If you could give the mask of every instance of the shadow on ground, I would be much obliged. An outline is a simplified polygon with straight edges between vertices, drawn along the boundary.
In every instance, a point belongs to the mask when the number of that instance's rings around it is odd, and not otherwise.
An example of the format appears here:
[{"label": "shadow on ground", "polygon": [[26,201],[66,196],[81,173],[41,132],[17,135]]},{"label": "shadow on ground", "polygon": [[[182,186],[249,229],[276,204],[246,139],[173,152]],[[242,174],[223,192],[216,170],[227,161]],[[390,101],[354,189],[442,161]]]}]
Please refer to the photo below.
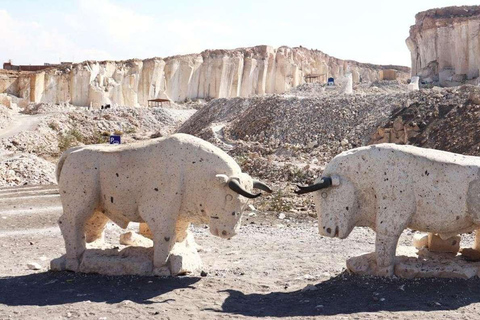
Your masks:
[{"label": "shadow on ground", "polygon": [[194,277],[163,278],[134,276],[105,276],[93,274],[79,274],[67,272],[46,272],[21,276],[0,278],[0,304],[11,306],[35,305],[42,306],[64,304],[85,301],[113,303],[117,303],[127,300],[143,304],[154,303],[150,299],[177,289],[192,289],[192,285],[201,279]]},{"label": "shadow on ground", "polygon": [[233,290],[226,290],[230,295],[224,302],[221,310],[214,310],[223,313],[228,313],[256,317],[282,317],[348,314],[363,312],[392,311],[419,311],[452,310],[480,301],[480,278],[475,278],[467,280],[459,279],[388,279],[354,276],[345,273],[316,285],[316,290],[303,292],[299,291],[289,292],[274,292],[266,294],[246,294]]}]

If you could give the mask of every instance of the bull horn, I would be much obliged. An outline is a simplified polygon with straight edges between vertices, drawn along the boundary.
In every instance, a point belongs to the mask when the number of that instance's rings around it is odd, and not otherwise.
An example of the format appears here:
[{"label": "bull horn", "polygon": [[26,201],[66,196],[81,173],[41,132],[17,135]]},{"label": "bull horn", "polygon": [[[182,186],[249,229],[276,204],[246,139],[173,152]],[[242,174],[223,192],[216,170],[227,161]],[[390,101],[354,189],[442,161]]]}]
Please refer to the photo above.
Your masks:
[{"label": "bull horn", "polygon": [[251,198],[250,199],[259,197],[261,194],[262,193],[254,194],[253,194],[247,191],[242,188],[237,180],[231,179],[230,180],[228,183],[229,188],[235,192],[247,198]]},{"label": "bull horn", "polygon": [[332,179],[329,177],[323,177],[320,182],[312,185],[303,187],[298,185],[296,186],[300,189],[293,191],[298,195],[299,195],[312,192],[317,191],[324,188],[330,187],[332,184]]},{"label": "bull horn", "polygon": [[265,184],[264,183],[257,180],[253,180],[253,188],[259,189],[264,191],[268,193],[272,193],[273,191]]}]

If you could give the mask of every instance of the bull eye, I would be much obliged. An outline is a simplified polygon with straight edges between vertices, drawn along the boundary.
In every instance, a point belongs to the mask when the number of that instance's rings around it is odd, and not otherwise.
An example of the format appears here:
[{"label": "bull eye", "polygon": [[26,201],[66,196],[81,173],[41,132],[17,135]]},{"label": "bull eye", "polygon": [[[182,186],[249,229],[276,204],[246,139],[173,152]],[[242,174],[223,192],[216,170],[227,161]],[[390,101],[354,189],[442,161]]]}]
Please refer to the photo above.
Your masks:
[{"label": "bull eye", "polygon": [[321,197],[325,199],[326,197],[327,199],[327,193],[326,192],[322,192],[321,195]]},{"label": "bull eye", "polygon": [[225,200],[228,201],[232,201],[233,200],[233,196],[229,194],[228,193],[225,197]]}]

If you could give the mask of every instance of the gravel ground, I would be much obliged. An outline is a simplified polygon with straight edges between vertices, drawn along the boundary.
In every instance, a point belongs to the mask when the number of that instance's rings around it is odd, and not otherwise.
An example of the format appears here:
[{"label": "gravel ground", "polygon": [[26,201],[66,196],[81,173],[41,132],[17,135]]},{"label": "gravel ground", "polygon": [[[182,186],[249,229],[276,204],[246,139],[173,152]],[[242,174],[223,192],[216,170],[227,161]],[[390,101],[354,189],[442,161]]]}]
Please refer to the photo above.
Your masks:
[{"label": "gravel ground", "polygon": [[[180,131],[199,135],[227,150],[252,175],[269,180],[276,192],[256,200],[253,205],[261,211],[245,216],[240,234],[229,241],[214,237],[201,225],[193,229],[197,241],[203,248],[200,254],[204,264],[204,277],[200,273],[185,277],[165,278],[127,276],[119,277],[77,274],[66,272],[48,272],[48,262],[64,253],[64,245],[56,222],[62,210],[55,186],[33,187],[31,182],[48,184],[52,182],[54,164],[35,156],[41,155],[54,161],[61,139],[73,136],[72,144],[89,142],[94,132],[119,130],[130,131],[125,137],[127,142],[170,133],[196,111],[183,109],[165,110],[122,108],[100,111],[73,108],[67,105],[32,105],[28,113],[48,116],[35,127],[2,140],[7,151],[0,148],[0,180],[4,185],[30,185],[0,191],[0,319],[122,319],[141,318],[176,319],[315,318],[323,316],[338,319],[480,319],[480,280],[418,279],[410,280],[352,276],[345,271],[345,259],[374,250],[375,233],[367,228],[356,228],[346,241],[318,236],[314,210],[310,196],[292,197],[293,182],[309,182],[321,172],[324,164],[340,151],[368,142],[368,136],[379,123],[388,127],[392,119],[391,111],[405,110],[417,104],[419,115],[434,116],[439,101],[454,102],[465,97],[452,91],[425,90],[407,94],[404,84],[397,82],[380,82],[357,87],[354,96],[340,95],[316,85],[302,86],[287,94],[245,99],[219,99],[211,101],[182,126]],[[109,223],[106,239],[116,247],[122,230]],[[405,231],[399,242],[400,247],[410,246],[413,231]],[[467,102],[471,108],[464,119],[476,119],[478,111],[474,103]],[[467,247],[472,244],[473,234],[463,236],[462,246]],[[34,262],[40,264],[40,270],[30,270],[26,264]],[[462,127],[454,118],[450,123]],[[477,127],[471,121],[470,132]],[[433,117],[432,124],[438,123]]]},{"label": "gravel ground", "polygon": [[[59,214],[59,199],[53,187],[0,189],[1,194],[18,193],[9,197],[23,197],[23,207],[13,208],[13,201],[0,200],[0,216],[6,224],[0,225],[0,262],[0,319],[129,319],[133,318],[188,319],[303,318],[326,316],[335,319],[479,319],[480,297],[480,280],[419,279],[409,280],[353,276],[345,272],[345,259],[374,249],[374,232],[365,228],[356,228],[347,240],[332,239],[319,236],[315,219],[287,217],[279,220],[275,213],[257,212],[255,216],[246,216],[239,234],[229,241],[212,236],[207,229],[200,226],[193,229],[197,242],[204,248],[200,251],[206,275],[194,274],[186,277],[168,278],[90,275],[47,271],[48,261],[64,253],[63,241],[55,221]],[[121,229],[109,224],[105,238],[113,245],[117,245]],[[399,246],[410,246],[412,231],[407,231],[401,237]],[[33,262],[40,264],[41,270],[30,270],[26,265]],[[472,236],[466,235],[462,244],[471,246]]]}]

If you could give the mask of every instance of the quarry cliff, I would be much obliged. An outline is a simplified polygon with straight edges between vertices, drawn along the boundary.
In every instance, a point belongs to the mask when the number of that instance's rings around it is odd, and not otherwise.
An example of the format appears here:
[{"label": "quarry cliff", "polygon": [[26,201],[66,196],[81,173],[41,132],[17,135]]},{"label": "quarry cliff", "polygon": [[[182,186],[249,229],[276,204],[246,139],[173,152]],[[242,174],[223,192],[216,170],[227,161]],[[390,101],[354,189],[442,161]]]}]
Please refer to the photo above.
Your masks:
[{"label": "quarry cliff", "polygon": [[410,36],[405,40],[411,53],[412,67],[412,75],[418,75],[426,82],[438,83],[445,86],[454,86],[463,83],[478,84],[480,61],[480,6],[462,6],[458,7],[449,7],[438,9],[433,9],[418,13],[416,17],[416,23],[410,29]]},{"label": "quarry cliff", "polygon": [[311,50],[301,47],[292,48],[284,47],[257,46],[230,50],[206,50],[201,53],[161,58],[154,58],[142,60],[135,59],[124,61],[87,61],[82,63],[64,66],[59,66],[36,72],[25,72],[1,71],[0,76],[0,93],[7,93],[36,102],[60,103],[67,102],[79,106],[98,106],[106,104],[129,106],[147,105],[149,99],[161,98],[176,101],[196,99],[246,97],[265,94],[282,93],[305,82],[305,76],[314,76],[315,81],[326,82],[328,77],[340,78],[348,72],[352,72],[353,82],[383,80],[383,70],[394,69],[398,78],[408,78],[410,68],[393,66],[382,66],[337,59],[317,50]]}]

